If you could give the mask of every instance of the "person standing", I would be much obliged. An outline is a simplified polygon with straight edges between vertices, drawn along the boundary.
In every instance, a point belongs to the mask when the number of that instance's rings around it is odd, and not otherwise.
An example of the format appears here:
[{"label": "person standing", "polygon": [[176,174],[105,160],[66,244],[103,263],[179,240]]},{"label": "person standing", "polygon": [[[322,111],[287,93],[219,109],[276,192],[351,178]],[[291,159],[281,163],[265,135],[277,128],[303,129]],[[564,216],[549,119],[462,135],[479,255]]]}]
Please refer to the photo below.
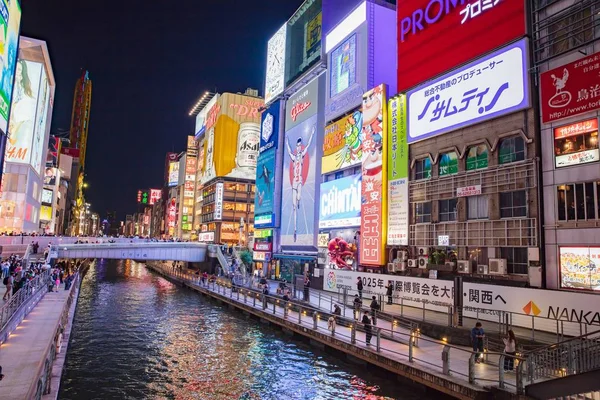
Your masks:
[{"label": "person standing", "polygon": [[368,315],[368,312],[365,311],[361,322],[363,323],[365,331],[366,337],[366,344],[369,345],[372,337],[372,330],[371,321]]},{"label": "person standing", "polygon": [[476,363],[480,363],[480,358],[483,351],[483,343],[485,335],[481,322],[477,322],[475,326],[472,330],[471,333],[472,347],[474,352],[476,353],[475,358]]},{"label": "person standing", "polygon": [[304,301],[306,302],[310,302],[310,280],[308,276],[305,276],[304,283],[303,291],[304,297]]},{"label": "person standing", "polygon": [[504,371],[512,371],[514,368],[514,357],[516,354],[516,346],[517,344],[515,335],[512,330],[508,330],[507,335],[503,340],[505,346],[504,348],[504,352],[506,355],[504,361]]},{"label": "person standing", "polygon": [[362,305],[362,301],[358,294],[356,294],[353,302],[354,310],[354,319],[357,320],[359,319]]},{"label": "person standing", "polygon": [[376,296],[372,296],[372,301],[370,305],[371,313],[372,317],[372,321],[373,325],[376,325],[377,323],[377,313],[380,309],[380,306],[378,302],[377,301]]},{"label": "person standing", "polygon": [[361,277],[358,277],[357,280],[357,285],[358,295],[361,299],[362,298],[363,284]]},{"label": "person standing", "polygon": [[392,300],[394,284],[393,281],[389,280],[388,283],[388,285],[386,287],[386,295],[388,298],[387,304],[390,305],[392,305],[393,301]]},{"label": "person standing", "polygon": [[6,290],[4,296],[3,295],[3,300],[10,300],[10,299],[12,295],[12,289],[14,281],[13,275],[11,274],[4,279],[5,283]]}]

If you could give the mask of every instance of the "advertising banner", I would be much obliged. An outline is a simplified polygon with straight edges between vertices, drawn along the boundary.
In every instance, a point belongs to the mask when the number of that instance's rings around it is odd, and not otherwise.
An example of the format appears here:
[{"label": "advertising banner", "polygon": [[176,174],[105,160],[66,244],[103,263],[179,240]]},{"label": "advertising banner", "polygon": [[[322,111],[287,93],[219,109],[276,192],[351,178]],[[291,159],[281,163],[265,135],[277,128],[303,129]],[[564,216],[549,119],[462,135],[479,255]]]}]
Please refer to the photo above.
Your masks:
[{"label": "advertising banner", "polygon": [[162,190],[158,189],[150,189],[150,205],[153,205],[160,201],[162,194]]},{"label": "advertising banner", "polygon": [[459,197],[466,197],[480,195],[482,194],[482,185],[471,185],[473,186],[461,187],[457,188],[457,191],[456,196]]},{"label": "advertising banner", "polygon": [[281,245],[290,245],[315,246],[315,207],[318,201],[314,196],[319,194],[316,180],[317,166],[316,161],[317,153],[316,149],[317,143],[317,115],[315,114],[286,132],[283,167],[281,233]]},{"label": "advertising banner", "polygon": [[[274,211],[275,174],[276,149],[273,148],[259,154],[256,182],[256,193],[254,215],[272,215]],[[269,224],[260,224],[263,226],[269,226]]]},{"label": "advertising banner", "polygon": [[285,87],[286,46],[287,24],[284,24],[268,42],[267,53],[267,70],[265,84],[265,103],[270,103],[273,99],[281,94]]},{"label": "advertising banner", "polygon": [[169,162],[168,185],[170,187],[176,186],[178,185],[179,175],[179,161],[171,161],[173,162]]},{"label": "advertising banner", "polygon": [[598,119],[592,119],[561,127],[554,129],[555,164],[557,168],[593,162],[600,160],[600,153],[598,139]]},{"label": "advertising banner", "polygon": [[462,67],[408,92],[408,142],[411,143],[530,107],[526,40],[521,40]]},{"label": "advertising banner", "polygon": [[190,157],[197,157],[198,155],[198,147],[196,142],[195,137],[190,135],[187,140],[187,156]]},{"label": "advertising banner", "polygon": [[[205,132],[206,128],[207,117],[210,110],[212,110],[214,106],[217,102],[220,96],[219,94],[215,94],[211,99],[205,106],[196,116],[195,125],[195,139],[198,141]],[[206,98],[204,96],[209,96],[208,92],[201,98],[201,100]]]},{"label": "advertising banner", "polygon": [[359,263],[369,265],[382,265],[385,261],[385,249],[387,232],[385,215],[387,206],[386,190],[387,184],[387,176],[384,163],[387,151],[386,147],[387,137],[386,127],[387,123],[387,98],[385,85],[381,85],[364,94],[362,111],[363,115],[363,150],[362,165],[363,175],[362,179],[361,236]]},{"label": "advertising banner", "polygon": [[598,78],[600,59],[600,51],[573,62],[554,69],[541,74],[540,82],[541,94],[541,105],[542,121],[546,123],[587,112],[600,109],[600,86]]},{"label": "advertising banner", "polygon": [[397,8],[398,56],[398,91],[403,91],[467,62],[516,39],[525,36],[526,32],[525,0],[471,0],[451,1],[429,0],[406,0],[399,3]]},{"label": "advertising banner", "polygon": [[148,190],[138,190],[137,197],[137,203],[139,204],[148,205],[150,201],[150,195]]},{"label": "advertising banner", "polygon": [[322,183],[320,193],[321,192],[319,222],[319,228],[348,227],[360,226],[361,204],[361,174],[356,175]]},{"label": "advertising banner", "polygon": [[582,289],[594,291],[600,291],[600,247],[561,247],[559,251],[560,255],[561,288],[569,289]]},{"label": "advertising banner", "polygon": [[36,117],[36,121],[32,146],[31,160],[31,164],[35,171],[41,176],[42,174],[43,158],[44,149],[46,146],[45,138],[47,129],[47,119],[50,102],[50,88],[44,66],[42,68],[42,75],[38,100]]},{"label": "advertising banner", "polygon": [[49,189],[45,189],[45,187],[42,191],[42,195],[41,202],[47,204],[52,204],[53,202],[53,191]]},{"label": "advertising banner", "polygon": [[325,128],[325,135],[323,143],[322,174],[327,173],[362,163],[362,112],[358,110],[350,115],[343,117],[329,125]]},{"label": "advertising banner", "polygon": [[199,233],[199,242],[214,242],[215,238],[215,232],[203,232]]},{"label": "advertising banner", "polygon": [[15,163],[32,164],[32,151],[35,128],[36,128],[36,114],[38,106],[38,99],[40,88],[41,78],[43,71],[41,63],[19,60],[16,69],[15,87],[11,109],[11,115],[9,127],[9,136],[6,148],[6,161]]},{"label": "advertising banner", "polygon": [[55,136],[51,135],[49,139],[47,156],[46,161],[46,167],[58,167],[58,159],[60,152],[62,143],[60,138]]},{"label": "advertising banner", "polygon": [[266,151],[272,148],[277,148],[279,143],[280,115],[281,104],[279,100],[270,106],[262,115],[260,146],[260,152]]},{"label": "advertising banner", "polygon": [[[206,123],[206,154],[202,184],[218,177],[226,176],[236,178],[243,178],[254,177],[256,173],[256,165],[260,144],[260,130],[261,116],[258,109],[264,106],[264,100],[244,95],[226,93],[221,95],[216,103],[208,113]],[[219,155],[218,159],[214,157],[215,153]]]},{"label": "advertising banner", "polygon": [[214,219],[216,220],[220,220],[222,219],[223,209],[223,202],[224,186],[222,182],[217,182],[215,188],[215,198],[214,215]]},{"label": "advertising banner", "polygon": [[409,235],[409,185],[408,181],[409,175],[409,151],[407,139],[406,118],[406,95],[400,95],[389,100],[388,114],[389,118],[388,137],[388,145],[389,149],[388,156],[388,231],[387,235],[388,245],[396,245],[407,246]]},{"label": "advertising banner", "polygon": [[0,26],[2,27],[3,37],[2,46],[0,49],[0,57],[3,61],[0,72],[0,129],[5,135],[8,131],[9,108],[16,89],[13,91],[13,82],[20,83],[22,79],[15,79],[15,69],[18,52],[18,45],[21,16],[21,11],[20,2],[16,0],[11,1],[7,0],[0,0]]},{"label": "advertising banner", "polygon": [[321,55],[322,21],[321,6],[322,8],[322,0],[306,0],[288,22],[286,46],[286,83],[288,84],[292,82],[320,59]]},{"label": "advertising banner", "polygon": [[52,219],[53,213],[52,209],[53,210],[51,206],[42,205],[40,209],[40,220],[45,221],[51,221]]},{"label": "advertising banner", "polygon": [[286,103],[285,128],[286,132],[288,131],[297,125],[301,124],[307,119],[317,114],[318,110],[319,78],[313,80],[302,89],[292,96]]},{"label": "advertising banner", "polygon": [[357,34],[352,34],[334,50],[333,50],[331,55],[330,76],[330,96],[335,97],[357,82]]}]

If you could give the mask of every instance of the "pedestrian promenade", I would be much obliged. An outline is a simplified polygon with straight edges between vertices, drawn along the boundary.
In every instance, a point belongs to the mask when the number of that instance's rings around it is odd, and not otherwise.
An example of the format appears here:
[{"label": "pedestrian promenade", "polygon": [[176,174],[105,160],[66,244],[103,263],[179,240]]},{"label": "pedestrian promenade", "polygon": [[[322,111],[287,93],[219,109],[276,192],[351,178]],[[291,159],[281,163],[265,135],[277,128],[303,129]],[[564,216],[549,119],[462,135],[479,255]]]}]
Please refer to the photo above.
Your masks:
[{"label": "pedestrian promenade", "polygon": [[[495,353],[487,353],[487,363],[475,364],[472,349],[465,347],[448,345],[444,342],[421,336],[379,318],[370,346],[366,344],[366,336],[361,323],[356,324],[357,329],[352,329],[353,316],[352,310],[347,307],[344,311],[342,324],[338,325],[333,333],[329,330],[327,321],[334,299],[321,295],[315,290],[311,290],[310,304],[304,302],[291,305],[276,297],[270,297],[269,303],[265,306],[262,301],[262,295],[246,288],[239,288],[233,293],[229,287],[216,284],[202,285],[198,276],[179,271],[174,271],[168,266],[157,264],[154,268],[165,275],[180,280],[188,286],[192,288],[252,311],[263,318],[340,350],[408,378],[457,397],[464,397],[460,394],[469,392],[471,396],[478,397],[492,387],[502,386],[509,393],[515,394],[517,390],[516,372],[505,372],[497,367],[503,355]],[[379,338],[376,332],[381,328]]]},{"label": "pedestrian promenade", "polygon": [[0,348],[0,364],[3,369],[4,378],[0,383],[0,399],[32,399],[36,394],[39,376],[44,369],[47,356],[51,347],[55,345],[54,341],[57,329],[71,291],[75,285],[69,290],[64,290],[64,284],[61,284],[58,292],[50,292],[45,295]]}]

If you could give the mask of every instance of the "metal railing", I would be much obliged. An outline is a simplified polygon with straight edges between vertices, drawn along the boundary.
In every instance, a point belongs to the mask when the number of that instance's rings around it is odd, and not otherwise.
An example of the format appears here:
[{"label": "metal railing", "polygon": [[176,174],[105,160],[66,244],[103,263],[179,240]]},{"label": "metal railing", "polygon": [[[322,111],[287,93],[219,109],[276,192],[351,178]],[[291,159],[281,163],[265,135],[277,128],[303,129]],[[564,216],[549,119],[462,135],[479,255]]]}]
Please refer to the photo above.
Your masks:
[{"label": "metal railing", "polygon": [[46,270],[27,283],[15,293],[10,298],[6,304],[0,309],[0,341],[5,341],[8,336],[40,300],[48,290],[51,274],[51,270]]},{"label": "metal railing", "polygon": [[[368,345],[365,326],[354,319],[343,316],[335,316],[336,323],[331,326],[328,318],[332,316],[330,311],[303,302],[285,301],[280,297],[259,293],[254,290],[236,287],[233,291],[229,280],[221,278],[205,283],[198,277],[188,273],[177,272],[173,274],[164,266],[157,266],[164,274],[174,276],[235,301],[292,322],[302,328],[305,333],[309,330],[330,335],[336,339],[353,345],[352,351],[363,354],[365,350],[381,355],[394,361],[418,364],[448,376],[459,377],[472,384],[490,385],[495,384],[502,388],[511,388],[518,393],[524,393],[524,373],[525,357],[514,356],[515,373],[504,374],[505,353],[485,352],[485,360],[489,365],[497,367],[496,379],[485,371],[480,371],[476,366],[476,352],[462,347],[451,345],[445,342],[421,336],[418,330],[407,331],[391,324],[391,329],[375,326],[370,327],[373,343]],[[484,358],[482,353],[479,357]]]}]

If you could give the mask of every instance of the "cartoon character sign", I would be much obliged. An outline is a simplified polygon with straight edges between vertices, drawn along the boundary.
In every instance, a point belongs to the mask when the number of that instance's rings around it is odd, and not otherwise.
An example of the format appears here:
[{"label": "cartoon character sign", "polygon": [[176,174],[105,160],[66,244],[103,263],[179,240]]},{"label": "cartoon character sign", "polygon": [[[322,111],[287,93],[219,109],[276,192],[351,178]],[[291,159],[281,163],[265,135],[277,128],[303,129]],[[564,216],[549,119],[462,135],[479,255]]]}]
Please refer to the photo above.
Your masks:
[{"label": "cartoon character sign", "polygon": [[340,269],[344,269],[351,270],[355,257],[356,250],[355,246],[350,245],[344,240],[342,238],[336,237],[329,242],[328,247],[330,262]]}]

